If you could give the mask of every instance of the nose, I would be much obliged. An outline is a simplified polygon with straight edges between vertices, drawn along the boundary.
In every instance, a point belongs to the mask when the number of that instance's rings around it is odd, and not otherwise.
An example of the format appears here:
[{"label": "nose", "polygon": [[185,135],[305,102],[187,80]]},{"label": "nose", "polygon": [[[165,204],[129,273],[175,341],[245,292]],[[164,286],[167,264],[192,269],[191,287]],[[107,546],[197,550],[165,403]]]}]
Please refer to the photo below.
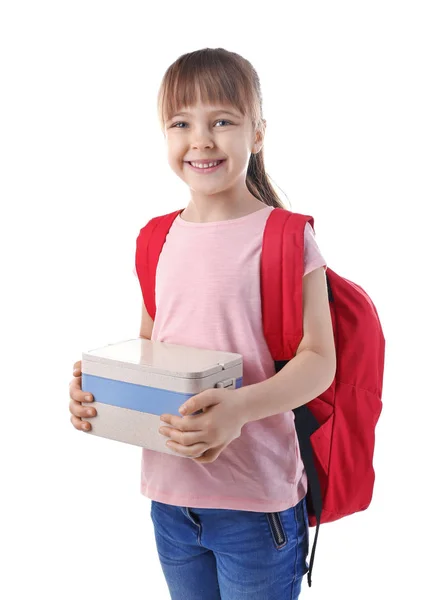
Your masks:
[{"label": "nose", "polygon": [[214,143],[212,137],[209,132],[206,128],[196,128],[193,134],[192,131],[191,147],[192,149],[213,148],[215,144]]},{"label": "nose", "polygon": [[214,148],[214,143],[210,140],[206,141],[199,141],[191,144],[191,148],[200,150],[203,149],[209,149]]}]

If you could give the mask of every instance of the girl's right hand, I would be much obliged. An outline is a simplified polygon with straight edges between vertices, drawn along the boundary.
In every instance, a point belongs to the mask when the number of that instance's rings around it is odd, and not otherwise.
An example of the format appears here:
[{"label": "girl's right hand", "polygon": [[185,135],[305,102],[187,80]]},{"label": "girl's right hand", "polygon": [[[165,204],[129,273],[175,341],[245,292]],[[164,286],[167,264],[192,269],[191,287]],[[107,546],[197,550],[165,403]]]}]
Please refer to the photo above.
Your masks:
[{"label": "girl's right hand", "polygon": [[90,406],[83,406],[82,402],[88,401],[93,402],[93,395],[81,389],[81,361],[77,361],[74,365],[73,370],[74,379],[70,383],[69,387],[70,397],[69,409],[71,414],[71,422],[74,427],[79,430],[89,431],[92,427],[88,421],[82,421],[81,417],[92,417],[97,415],[96,410]]}]

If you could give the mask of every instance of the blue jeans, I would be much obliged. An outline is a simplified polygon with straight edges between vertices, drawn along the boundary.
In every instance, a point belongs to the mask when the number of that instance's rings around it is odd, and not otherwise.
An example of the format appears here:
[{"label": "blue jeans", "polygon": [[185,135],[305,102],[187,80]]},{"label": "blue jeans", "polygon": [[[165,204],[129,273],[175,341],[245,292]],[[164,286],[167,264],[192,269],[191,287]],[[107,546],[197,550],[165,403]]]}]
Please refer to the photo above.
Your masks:
[{"label": "blue jeans", "polygon": [[295,506],[277,513],[270,513],[236,510],[180,507],[151,501],[151,514],[159,558],[172,600],[296,600],[300,594],[302,578],[308,570],[307,558],[309,546],[308,516],[305,498]]}]

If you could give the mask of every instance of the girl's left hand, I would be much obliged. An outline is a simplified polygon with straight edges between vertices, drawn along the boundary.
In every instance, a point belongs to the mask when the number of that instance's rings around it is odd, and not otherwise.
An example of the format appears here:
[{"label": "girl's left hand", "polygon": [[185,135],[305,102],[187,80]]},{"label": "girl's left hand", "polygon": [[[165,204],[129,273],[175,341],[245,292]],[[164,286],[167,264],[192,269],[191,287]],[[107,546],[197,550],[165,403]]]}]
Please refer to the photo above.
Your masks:
[{"label": "girl's left hand", "polygon": [[[160,432],[171,439],[167,444],[173,450],[200,463],[212,463],[232,441],[240,436],[243,425],[247,422],[242,413],[241,397],[236,393],[240,390],[212,388],[204,391],[190,398],[183,406],[186,410],[182,413],[182,407],[179,409],[183,417],[168,414],[164,414],[160,417],[168,426],[161,423]],[[191,414],[201,409],[205,412],[195,415]]]}]

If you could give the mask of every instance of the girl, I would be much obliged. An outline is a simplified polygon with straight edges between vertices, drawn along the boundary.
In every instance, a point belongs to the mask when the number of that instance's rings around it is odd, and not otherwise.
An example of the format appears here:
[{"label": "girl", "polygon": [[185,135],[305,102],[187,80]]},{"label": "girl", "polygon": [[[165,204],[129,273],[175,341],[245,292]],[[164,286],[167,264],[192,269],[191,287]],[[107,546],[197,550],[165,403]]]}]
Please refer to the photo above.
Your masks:
[{"label": "girl", "polygon": [[[274,207],[283,207],[265,172],[262,150],[266,123],[262,116],[262,101],[258,76],[251,64],[239,55],[222,49],[204,49],[183,55],[170,66],[164,76],[158,96],[159,116],[166,140],[170,167],[190,187],[191,201],[173,223],[160,256],[157,273],[157,314],[153,323],[143,303],[140,336],[144,338],[243,354],[244,386],[236,390],[217,389],[204,391],[188,401],[184,415],[162,415],[160,431],[174,450],[183,457],[143,449],[141,492],[151,500],[151,514],[160,562],[173,600],[289,600],[298,598],[307,564],[309,538],[306,502],[307,482],[298,446],[292,409],[315,398],[329,387],[335,376],[335,350],[325,275],[326,264],[316,244],[310,224],[305,231],[305,274],[303,284],[303,313],[304,335],[296,356],[277,375],[262,332],[259,265],[264,225]],[[89,430],[90,424],[81,420],[96,410],[81,406],[85,394],[80,387],[80,362],[76,363],[71,388],[71,419],[75,428]],[[202,408],[205,413],[191,416]]]}]

